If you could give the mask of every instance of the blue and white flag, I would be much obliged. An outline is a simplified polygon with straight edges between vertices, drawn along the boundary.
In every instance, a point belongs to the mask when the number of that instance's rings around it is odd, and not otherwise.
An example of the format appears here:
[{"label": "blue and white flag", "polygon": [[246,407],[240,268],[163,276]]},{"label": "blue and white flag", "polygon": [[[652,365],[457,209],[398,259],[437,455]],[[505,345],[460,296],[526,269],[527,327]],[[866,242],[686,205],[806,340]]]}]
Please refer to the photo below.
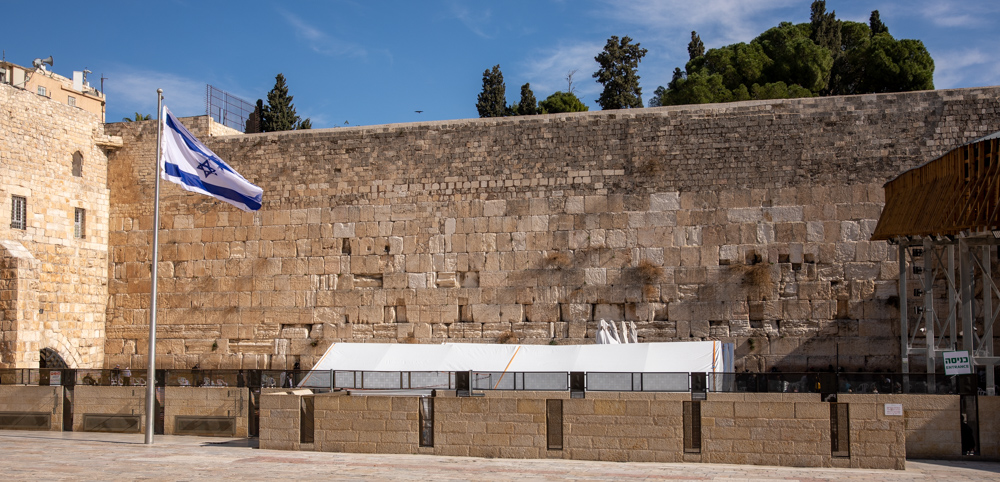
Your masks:
[{"label": "blue and white flag", "polygon": [[231,204],[245,211],[255,211],[261,209],[262,189],[246,180],[190,133],[164,105],[161,117],[162,126],[161,155],[161,178],[176,183],[186,190],[203,194]]}]

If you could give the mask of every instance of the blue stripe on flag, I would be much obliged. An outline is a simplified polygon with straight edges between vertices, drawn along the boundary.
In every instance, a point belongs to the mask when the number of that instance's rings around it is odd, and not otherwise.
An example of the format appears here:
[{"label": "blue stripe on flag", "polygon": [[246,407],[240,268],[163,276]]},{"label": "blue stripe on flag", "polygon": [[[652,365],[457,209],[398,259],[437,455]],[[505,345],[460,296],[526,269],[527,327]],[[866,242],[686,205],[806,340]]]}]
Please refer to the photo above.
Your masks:
[{"label": "blue stripe on flag", "polygon": [[199,145],[189,138],[189,133],[184,129],[178,128],[178,125],[174,123],[174,117],[171,115],[166,117],[166,125],[178,133],[190,150],[196,152],[209,159],[216,162],[220,167],[226,171],[239,175],[239,174],[213,153],[204,151]]},{"label": "blue stripe on flag", "polygon": [[250,210],[259,210],[261,207],[261,199],[256,199],[248,197],[237,191],[227,188],[211,184],[205,183],[197,176],[180,170],[176,164],[164,162],[164,170],[168,175],[179,178],[183,184],[201,189],[214,195],[223,198],[246,205]]}]

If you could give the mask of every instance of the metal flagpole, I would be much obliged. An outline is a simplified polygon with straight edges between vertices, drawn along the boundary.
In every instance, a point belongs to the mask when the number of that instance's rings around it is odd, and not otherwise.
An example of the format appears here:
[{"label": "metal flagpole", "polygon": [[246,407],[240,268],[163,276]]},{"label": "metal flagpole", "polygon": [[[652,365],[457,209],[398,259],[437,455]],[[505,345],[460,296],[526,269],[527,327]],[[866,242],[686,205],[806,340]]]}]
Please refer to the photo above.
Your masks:
[{"label": "metal flagpole", "polygon": [[151,274],[151,293],[147,376],[145,444],[153,444],[153,437],[156,418],[155,407],[156,397],[155,358],[156,336],[157,286],[159,214],[160,177],[161,162],[162,112],[163,89],[157,89],[158,101],[157,114],[157,137],[156,166],[153,172],[155,181],[153,232],[153,244]]}]

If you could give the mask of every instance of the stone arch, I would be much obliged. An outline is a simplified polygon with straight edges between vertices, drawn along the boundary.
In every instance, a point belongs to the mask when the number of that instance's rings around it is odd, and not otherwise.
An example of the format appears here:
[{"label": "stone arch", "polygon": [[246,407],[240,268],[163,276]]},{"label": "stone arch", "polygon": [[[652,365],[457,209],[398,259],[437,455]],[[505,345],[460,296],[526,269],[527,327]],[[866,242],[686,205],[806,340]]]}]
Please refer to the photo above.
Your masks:
[{"label": "stone arch", "polygon": [[62,356],[54,349],[47,347],[41,350],[40,353],[39,368],[58,369],[69,368]]},{"label": "stone arch", "polygon": [[40,264],[24,246],[17,241],[0,239],[0,320],[4,321],[0,329],[0,367],[9,368],[36,368],[39,347],[35,333],[39,330],[37,290]]},{"label": "stone arch", "polygon": [[81,358],[78,351],[66,337],[60,333],[46,331],[43,335],[41,342],[43,346],[50,350],[57,352],[64,361],[68,368],[81,368]]},{"label": "stone arch", "polygon": [[83,159],[83,154],[78,150],[73,153],[72,160],[72,175],[75,177],[82,177]]}]

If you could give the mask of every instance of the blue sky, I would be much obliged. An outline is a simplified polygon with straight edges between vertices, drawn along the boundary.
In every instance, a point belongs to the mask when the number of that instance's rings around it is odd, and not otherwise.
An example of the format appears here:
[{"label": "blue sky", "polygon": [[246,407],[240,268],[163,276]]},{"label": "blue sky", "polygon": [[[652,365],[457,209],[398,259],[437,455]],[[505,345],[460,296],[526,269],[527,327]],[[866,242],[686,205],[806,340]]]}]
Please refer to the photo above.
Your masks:
[{"label": "blue sky", "polygon": [[[574,88],[593,111],[601,88],[591,77],[597,66],[594,60],[610,35],[629,36],[649,50],[639,69],[645,102],[657,86],[668,83],[673,69],[686,63],[690,30],[697,30],[708,48],[749,40],[781,21],[808,22],[810,0],[657,0],[617,1],[592,0],[478,1],[439,0],[403,1],[268,1],[153,0],[137,1],[48,2],[43,10],[31,2],[4,2],[0,44],[8,61],[29,67],[33,58],[54,56],[54,72],[70,77],[73,70],[91,69],[90,83],[99,87],[102,74],[108,100],[107,121],[116,121],[137,111],[155,114],[155,88],[164,88],[167,104],[177,116],[204,115],[206,83],[253,102],[266,96],[279,72],[285,75],[299,115],[312,118],[314,128],[478,117],[475,106],[484,70],[500,63],[506,81],[508,102],[517,102],[521,84],[530,82],[538,100],[567,87],[566,75],[575,69]],[[922,39],[936,61],[935,88],[969,87],[1000,84],[1000,63],[993,60],[1000,49],[1000,3],[993,0],[902,0],[870,1],[828,0],[826,6],[842,19],[867,22],[871,10],[876,9],[894,37]]]}]

